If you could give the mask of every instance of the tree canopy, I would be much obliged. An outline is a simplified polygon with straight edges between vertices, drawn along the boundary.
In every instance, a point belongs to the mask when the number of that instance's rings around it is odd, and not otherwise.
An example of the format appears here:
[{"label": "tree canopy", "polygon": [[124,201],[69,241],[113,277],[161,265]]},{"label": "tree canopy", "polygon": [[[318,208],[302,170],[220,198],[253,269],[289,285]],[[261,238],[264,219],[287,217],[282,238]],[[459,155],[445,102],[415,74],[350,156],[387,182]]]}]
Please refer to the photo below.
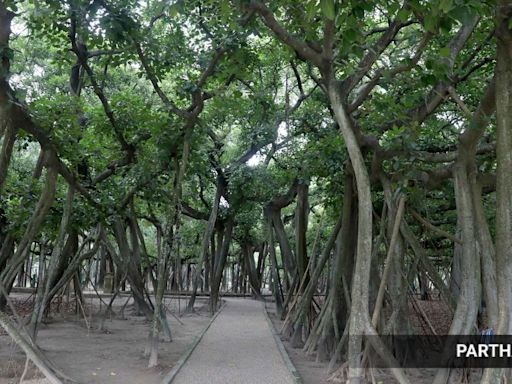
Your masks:
[{"label": "tree canopy", "polygon": [[[100,271],[108,261],[117,287],[127,280],[139,311],[151,320],[150,366],[157,365],[158,335],[167,322],[161,299],[167,290],[191,290],[190,310],[198,290],[209,291],[211,312],[217,309],[220,292],[244,290],[261,297],[263,288],[270,289],[294,344],[335,364],[342,358],[349,361],[351,384],[362,380],[362,340],[351,335],[414,333],[409,291],[418,288],[424,299],[435,290],[451,309],[450,334],[471,334],[483,315],[488,326],[507,334],[510,330],[511,183],[510,168],[511,17],[511,1],[441,0],[296,1],[230,0],[66,0],[8,1],[0,4],[0,240],[1,308],[13,286],[25,284],[36,250],[47,249],[44,279],[37,284],[38,306],[31,322],[33,338],[46,306],[83,266],[103,284],[91,270],[92,260]],[[385,345],[377,338],[373,347],[392,366],[396,366]],[[491,383],[500,373],[488,369],[481,382]],[[400,383],[410,382],[400,369],[393,370]],[[439,371],[434,381],[441,383],[447,373]],[[390,307],[390,314],[379,316],[381,306]],[[325,294],[322,303],[314,301],[317,294]]]}]

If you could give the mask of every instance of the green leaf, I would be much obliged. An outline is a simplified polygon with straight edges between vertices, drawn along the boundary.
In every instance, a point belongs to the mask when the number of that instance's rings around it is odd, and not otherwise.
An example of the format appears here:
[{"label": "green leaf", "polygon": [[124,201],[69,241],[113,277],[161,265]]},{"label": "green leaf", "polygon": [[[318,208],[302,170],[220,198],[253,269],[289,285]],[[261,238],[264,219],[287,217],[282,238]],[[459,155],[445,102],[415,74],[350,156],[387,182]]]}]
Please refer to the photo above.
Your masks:
[{"label": "green leaf", "polygon": [[424,18],[424,26],[427,32],[435,33],[436,23],[436,19],[433,15],[429,14],[426,14]]},{"label": "green leaf", "polygon": [[344,37],[346,40],[351,42],[356,40],[357,36],[357,32],[353,29],[349,29],[344,32]]},{"label": "green leaf", "polygon": [[409,16],[409,11],[405,9],[400,9],[400,10],[397,15],[398,19],[402,22],[406,22],[408,20]]},{"label": "green leaf", "polygon": [[388,6],[389,13],[392,15],[395,14],[395,13],[399,8],[400,7],[398,3],[394,2]]},{"label": "green leaf", "polygon": [[169,12],[170,16],[174,18],[175,17],[177,16],[179,12],[179,8],[177,4],[174,4],[169,7]]},{"label": "green leaf", "polygon": [[321,8],[322,12],[326,18],[330,20],[334,20],[335,16],[335,7],[334,0],[321,0],[320,3]]},{"label": "green leaf", "polygon": [[469,8],[465,6],[460,6],[453,9],[449,12],[449,15],[456,20],[464,24],[469,23],[472,19],[474,15],[470,8]]},{"label": "green leaf", "polygon": [[444,57],[448,57],[450,55],[450,51],[449,47],[444,47],[442,48],[441,48],[439,52],[440,56]]},{"label": "green leaf", "polygon": [[315,16],[317,12],[317,2],[315,1],[310,1],[306,6],[306,16],[307,20],[312,20]]},{"label": "green leaf", "polygon": [[453,20],[450,18],[445,16],[440,19],[440,26],[441,32],[445,33],[449,33],[451,31],[453,23]]},{"label": "green leaf", "polygon": [[427,74],[422,76],[422,82],[426,85],[433,85],[437,83],[437,78],[432,74]]},{"label": "green leaf", "polygon": [[448,13],[453,7],[453,0],[441,0],[439,4],[439,9],[443,11],[444,13]]},{"label": "green leaf", "polygon": [[361,6],[356,6],[353,10],[354,15],[358,18],[361,19],[365,18],[364,17],[365,11]]}]

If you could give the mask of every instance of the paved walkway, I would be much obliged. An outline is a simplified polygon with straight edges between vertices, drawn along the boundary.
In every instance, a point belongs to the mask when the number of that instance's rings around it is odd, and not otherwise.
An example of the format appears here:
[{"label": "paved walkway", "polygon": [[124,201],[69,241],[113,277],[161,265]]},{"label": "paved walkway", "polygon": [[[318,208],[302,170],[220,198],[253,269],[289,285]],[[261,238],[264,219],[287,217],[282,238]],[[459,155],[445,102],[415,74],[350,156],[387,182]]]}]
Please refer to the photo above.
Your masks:
[{"label": "paved walkway", "polygon": [[293,384],[293,379],[283,361],[263,312],[263,303],[249,299],[226,299],[226,305],[205,334],[193,353],[174,379],[173,384],[224,384],[228,383],[239,384]]}]

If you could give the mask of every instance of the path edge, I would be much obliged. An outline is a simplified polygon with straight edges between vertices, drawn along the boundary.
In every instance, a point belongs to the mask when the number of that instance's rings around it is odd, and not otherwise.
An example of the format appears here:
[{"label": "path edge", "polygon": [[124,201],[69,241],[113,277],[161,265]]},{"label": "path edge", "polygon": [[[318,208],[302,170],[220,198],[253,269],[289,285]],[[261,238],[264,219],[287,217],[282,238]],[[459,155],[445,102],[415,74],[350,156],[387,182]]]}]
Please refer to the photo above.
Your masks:
[{"label": "path edge", "polygon": [[201,332],[194,340],[192,344],[190,345],[170,371],[166,375],[159,384],[171,384],[181,369],[185,364],[188,360],[197,346],[200,342],[205,334],[226,305],[226,301],[223,301],[222,305],[212,318],[211,318],[209,322]]},{"label": "path edge", "polygon": [[293,363],[290,358],[283,344],[278,332],[274,326],[268,314],[267,310],[266,303],[264,303],[263,308],[264,315],[267,322],[269,326],[275,342],[280,353],[282,359],[285,365],[292,376],[295,384],[303,384],[303,380],[301,376]]}]

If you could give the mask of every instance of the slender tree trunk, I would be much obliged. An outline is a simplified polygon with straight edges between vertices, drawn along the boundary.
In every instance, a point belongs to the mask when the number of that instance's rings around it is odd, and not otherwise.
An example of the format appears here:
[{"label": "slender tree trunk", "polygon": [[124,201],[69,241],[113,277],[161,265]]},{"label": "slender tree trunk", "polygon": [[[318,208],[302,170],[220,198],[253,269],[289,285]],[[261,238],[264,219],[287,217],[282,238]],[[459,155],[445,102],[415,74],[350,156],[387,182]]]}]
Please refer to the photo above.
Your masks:
[{"label": "slender tree trunk", "polygon": [[422,270],[426,272],[429,278],[432,282],[435,288],[440,292],[442,296],[448,303],[450,307],[455,308],[456,302],[452,295],[450,290],[441,277],[438,272],[429,259],[419,241],[405,221],[403,221],[400,229],[403,236],[406,241],[412,249],[414,253],[419,260]]},{"label": "slender tree trunk", "polygon": [[278,242],[280,248],[284,266],[286,271],[286,275],[288,280],[292,279],[296,269],[296,265],[294,261],[295,258],[281,217],[281,210],[272,210],[270,213],[272,220],[276,238]]},{"label": "slender tree trunk", "polygon": [[160,325],[164,325],[168,329],[168,324],[160,324],[160,320],[165,318],[165,314],[162,307],[162,303],[170,265],[170,261],[176,245],[176,241],[175,237],[178,232],[181,218],[182,202],[182,188],[191,150],[191,134],[199,113],[202,109],[202,104],[186,121],[183,131],[184,135],[183,144],[183,148],[180,160],[176,160],[176,164],[174,184],[174,192],[169,217],[166,225],[164,250],[158,262],[158,269],[161,274],[157,276],[157,282],[153,320],[150,330],[149,340],[150,348],[150,354],[148,366],[151,367],[158,365],[158,337]]},{"label": "slender tree trunk", "polygon": [[63,252],[69,227],[69,223],[71,215],[74,196],[74,191],[73,187],[68,187],[68,191],[64,207],[63,214],[59,231],[55,244],[54,244],[50,260],[47,271],[45,273],[45,278],[41,286],[41,291],[38,289],[36,297],[36,304],[32,314],[31,323],[33,340],[37,338],[38,325],[42,321],[42,317],[46,308],[50,304],[49,297],[50,290],[56,278],[58,267],[61,262],[61,258],[65,256]]},{"label": "slender tree trunk", "polygon": [[[311,354],[317,347],[317,361],[325,361],[339,340],[341,331],[347,327],[347,316],[350,306],[350,290],[352,279],[353,264],[357,223],[357,212],[353,191],[353,178],[351,174],[351,168],[347,166],[347,171],[345,175],[342,212],[328,243],[328,247],[335,238],[336,248],[333,264],[333,268],[327,276],[329,283],[326,300],[307,341],[305,347]],[[315,282],[319,267],[323,269],[325,252],[316,266],[311,281]],[[304,295],[307,299],[311,300],[308,286]],[[306,308],[312,305],[305,302]]]},{"label": "slender tree trunk", "polygon": [[[457,299],[459,295],[462,278],[462,268],[463,248],[462,244],[456,242],[454,245],[454,249],[453,256],[451,264],[450,277],[450,290],[454,298]],[[462,241],[462,230],[461,225],[459,217],[457,220],[455,237]]]},{"label": "slender tree trunk", "polygon": [[31,327],[31,336],[34,341],[36,340],[37,332],[37,322],[39,319],[39,309],[41,309],[44,292],[45,286],[44,288],[47,273],[46,262],[46,242],[42,238],[39,247],[38,273],[37,280],[37,286],[34,305],[34,310],[32,314]]},{"label": "slender tree trunk", "polygon": [[102,246],[99,250],[99,267],[97,276],[97,280],[98,288],[103,289],[104,287],[105,275],[106,275],[108,259],[107,261],[107,254]]},{"label": "slender tree trunk", "polygon": [[[410,321],[408,299],[409,283],[406,279],[406,272],[404,269],[404,261],[406,248],[403,236],[400,232],[401,223],[403,219],[405,207],[405,196],[401,195],[398,199],[398,207],[395,202],[391,185],[388,181],[382,178],[383,182],[385,198],[390,218],[396,218],[388,221],[388,237],[390,241],[388,252],[392,252],[390,260],[390,274],[388,284],[392,307],[392,315],[384,333],[393,335],[400,334],[410,334],[413,332],[412,325]],[[399,360],[404,356],[397,356]]]},{"label": "slender tree trunk", "polygon": [[270,257],[271,269],[271,282],[272,291],[274,295],[276,306],[276,312],[279,318],[283,311],[283,300],[279,285],[280,285],[279,278],[279,274],[275,249],[273,229],[273,222],[270,214],[267,211],[265,216],[268,224],[267,227],[268,244]]},{"label": "slender tree trunk", "polygon": [[187,311],[192,312],[195,302],[198,287],[201,276],[202,266],[205,262],[209,248],[210,240],[214,230],[217,218],[220,201],[222,194],[222,188],[220,178],[217,182],[217,188],[212,207],[203,238],[202,243],[201,259],[198,264],[195,274],[193,278],[193,282],[192,293],[189,302],[187,306]]},{"label": "slender tree trunk", "polygon": [[45,184],[39,200],[30,220],[26,230],[22,238],[17,246],[16,251],[5,268],[0,273],[0,280],[4,287],[9,291],[19,269],[20,265],[24,263],[28,248],[39,231],[48,212],[53,202],[55,194],[57,178],[57,174],[53,167],[48,167],[47,171]]},{"label": "slender tree trunk", "polygon": [[242,256],[244,260],[245,266],[247,273],[250,287],[256,297],[261,297],[260,287],[260,283],[257,276],[256,264],[254,258],[254,249],[249,243],[244,243],[242,249]]},{"label": "slender tree trunk", "polygon": [[297,202],[295,218],[296,222],[295,228],[296,234],[296,250],[297,268],[299,276],[303,276],[305,273],[308,261],[307,256],[307,230],[308,226],[309,204],[308,200],[309,186],[307,182],[299,182],[297,190]]},{"label": "slender tree trunk", "polygon": [[[457,162],[454,170],[455,184],[455,193],[458,219],[461,229],[462,251],[461,274],[461,278],[459,294],[453,319],[450,327],[449,334],[454,335],[461,335],[470,334],[476,327],[476,320],[481,293],[480,278],[480,262],[476,248],[476,240],[475,236],[473,203],[471,195],[471,188],[466,167],[466,162],[461,159]],[[446,369],[439,369],[432,383],[437,384],[445,383],[451,373]]]},{"label": "slender tree trunk", "polygon": [[266,243],[267,242],[263,241],[260,246],[258,259],[257,268],[258,279],[262,284],[263,282],[263,278],[265,267],[265,262],[267,254]]},{"label": "slender tree trunk", "polygon": [[[390,218],[395,212],[394,221],[390,223],[390,242],[378,292],[372,318],[372,323],[375,328],[377,328],[384,300],[385,287],[388,283],[393,267],[397,264],[393,262],[394,258],[398,260],[398,256],[400,256],[400,252],[396,252],[400,249],[400,233],[399,235],[400,224],[404,213],[405,201],[405,197],[401,196],[398,207],[399,208],[391,207],[390,212]],[[389,201],[389,202],[391,206],[391,201]]]},{"label": "slender tree trunk", "polygon": [[227,256],[228,256],[230,243],[231,243],[234,224],[234,218],[229,217],[226,223],[225,228],[225,234],[222,238],[222,244],[217,244],[218,251],[218,255],[215,259],[215,262],[213,268],[213,275],[211,287],[210,302],[210,310],[212,313],[215,312],[218,306],[219,294],[220,286],[223,272],[225,268]]},{"label": "slender tree trunk", "polygon": [[482,281],[482,291],[486,306],[486,311],[488,326],[496,330],[498,319],[497,287],[496,282],[496,269],[495,250],[492,238],[489,229],[488,223],[486,218],[481,195],[481,187],[476,179],[476,175],[473,173],[471,182],[472,188],[473,203],[475,214],[475,228],[478,240],[480,258]]},{"label": "slender tree trunk", "polygon": [[113,230],[119,250],[119,256],[120,258],[118,265],[123,265],[119,263],[124,263],[127,271],[127,278],[130,284],[134,300],[136,313],[145,315],[148,319],[151,318],[152,309],[145,299],[144,294],[144,286],[141,269],[140,268],[140,259],[134,259],[134,252],[130,249],[125,224],[121,218],[117,218],[114,223]]}]

